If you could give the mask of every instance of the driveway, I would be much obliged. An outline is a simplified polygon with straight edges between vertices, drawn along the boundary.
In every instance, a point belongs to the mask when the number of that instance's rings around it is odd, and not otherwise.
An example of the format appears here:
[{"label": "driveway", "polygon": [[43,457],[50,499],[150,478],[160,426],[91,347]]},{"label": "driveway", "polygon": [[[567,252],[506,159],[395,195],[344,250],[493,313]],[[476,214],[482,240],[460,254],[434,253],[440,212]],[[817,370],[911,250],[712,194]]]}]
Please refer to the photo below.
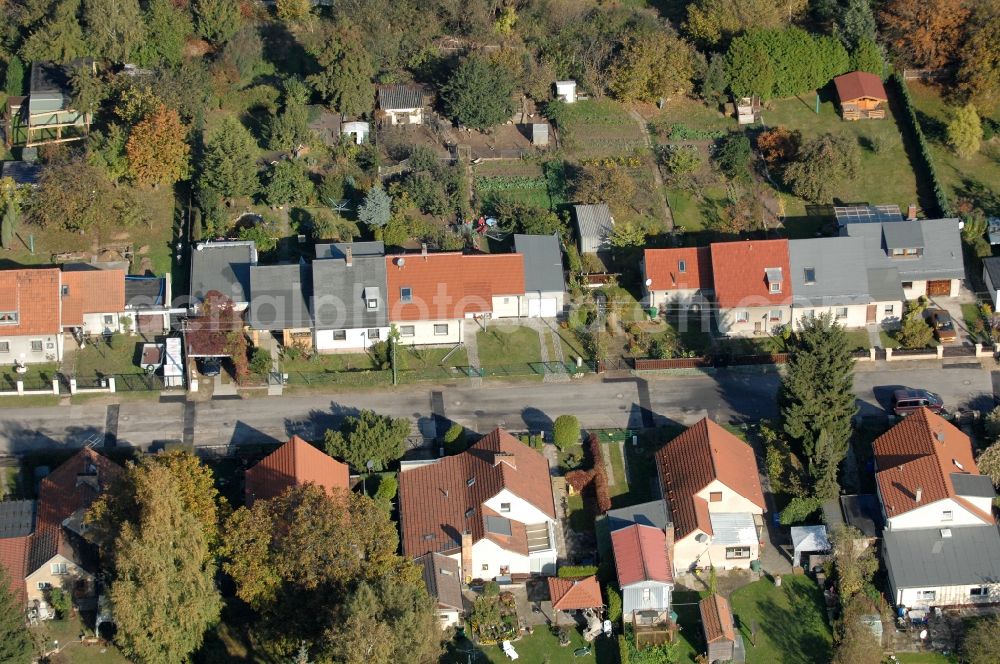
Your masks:
[{"label": "driveway", "polygon": [[954,298],[949,297],[931,298],[929,308],[936,308],[943,309],[949,313],[955,325],[957,333],[956,341],[946,343],[945,346],[970,345],[974,344],[972,337],[972,331],[968,329],[962,310],[962,304],[976,304],[977,300],[975,295],[962,284],[958,296]]}]

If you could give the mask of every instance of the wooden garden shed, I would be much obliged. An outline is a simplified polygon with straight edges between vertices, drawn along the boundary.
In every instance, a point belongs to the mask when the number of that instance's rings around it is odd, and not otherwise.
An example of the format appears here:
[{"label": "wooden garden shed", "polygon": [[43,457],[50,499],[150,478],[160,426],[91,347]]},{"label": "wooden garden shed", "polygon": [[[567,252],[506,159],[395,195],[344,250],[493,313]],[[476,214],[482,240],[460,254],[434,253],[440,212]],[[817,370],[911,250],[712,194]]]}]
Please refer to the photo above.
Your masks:
[{"label": "wooden garden shed", "polygon": [[879,76],[868,72],[856,71],[836,77],[834,81],[841,109],[843,120],[878,119],[884,119],[888,100],[885,88]]}]

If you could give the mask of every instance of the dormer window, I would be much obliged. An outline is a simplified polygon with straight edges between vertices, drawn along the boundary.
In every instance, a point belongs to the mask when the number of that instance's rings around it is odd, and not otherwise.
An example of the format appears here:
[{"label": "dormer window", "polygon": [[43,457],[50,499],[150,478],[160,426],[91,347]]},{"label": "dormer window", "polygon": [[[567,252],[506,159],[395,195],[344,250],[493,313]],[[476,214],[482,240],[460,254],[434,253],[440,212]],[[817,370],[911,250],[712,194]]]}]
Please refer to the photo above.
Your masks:
[{"label": "dormer window", "polygon": [[0,311],[0,324],[5,324],[14,325],[18,324],[18,311]]},{"label": "dormer window", "polygon": [[770,292],[773,293],[780,293],[781,291],[781,286],[780,282],[770,283]]},{"label": "dormer window", "polygon": [[804,270],[804,284],[814,284],[816,280],[816,275],[815,268],[811,267],[805,267]]},{"label": "dormer window", "polygon": [[375,311],[379,309],[380,293],[379,287],[374,287],[370,286],[364,288],[363,295],[367,311]]},{"label": "dormer window", "polygon": [[922,249],[914,247],[906,247],[902,248],[893,248],[891,251],[893,257],[919,257],[922,253]]},{"label": "dormer window", "polygon": [[412,289],[409,287],[400,287],[400,298],[401,302],[406,303],[412,302]]},{"label": "dormer window", "polygon": [[782,270],[779,266],[774,268],[765,268],[765,277],[768,287],[769,292],[773,294],[777,294],[782,292],[782,283],[783,279]]},{"label": "dormer window", "polygon": [[679,260],[678,263],[678,272],[681,273],[686,273],[686,261],[684,260]]},{"label": "dormer window", "polygon": [[376,310],[378,307],[378,300],[376,299],[368,299],[366,305],[367,303],[367,309],[372,310]]},{"label": "dormer window", "polygon": [[70,291],[70,289],[69,285],[62,285],[61,289],[61,293],[64,297],[69,295]]}]

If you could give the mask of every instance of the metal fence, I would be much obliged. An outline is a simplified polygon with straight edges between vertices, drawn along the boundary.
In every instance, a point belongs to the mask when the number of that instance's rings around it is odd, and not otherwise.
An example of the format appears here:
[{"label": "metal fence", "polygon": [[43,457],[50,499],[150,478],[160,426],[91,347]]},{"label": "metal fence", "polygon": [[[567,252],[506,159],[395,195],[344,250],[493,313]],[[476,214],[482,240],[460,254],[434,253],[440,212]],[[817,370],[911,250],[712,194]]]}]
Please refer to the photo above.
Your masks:
[{"label": "metal fence", "polygon": [[115,374],[116,387],[116,391],[159,391],[165,389],[163,378],[161,376],[153,374]]}]

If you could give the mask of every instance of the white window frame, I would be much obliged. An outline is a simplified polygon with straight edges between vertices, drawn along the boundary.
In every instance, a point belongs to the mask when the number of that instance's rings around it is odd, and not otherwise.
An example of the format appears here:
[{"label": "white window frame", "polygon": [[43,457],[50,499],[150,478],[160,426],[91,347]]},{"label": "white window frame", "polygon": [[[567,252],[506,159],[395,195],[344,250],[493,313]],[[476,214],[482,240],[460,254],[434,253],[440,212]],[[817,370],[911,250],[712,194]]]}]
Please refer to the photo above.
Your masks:
[{"label": "white window frame", "polygon": [[44,344],[43,340],[31,340],[30,343],[31,352],[43,352],[44,348]]},{"label": "white window frame", "polygon": [[8,341],[0,341],[0,353],[9,353],[10,351],[10,342]]},{"label": "white window frame", "polygon": [[750,313],[746,310],[741,310],[736,312],[736,323],[744,323],[749,322],[750,318]]},{"label": "white window frame", "polygon": [[943,510],[941,520],[944,521],[954,521],[954,514],[953,510]]},{"label": "white window frame", "polygon": [[401,338],[402,337],[415,337],[415,325],[401,325],[399,328]]},{"label": "white window frame", "polygon": [[511,510],[511,503],[507,502],[500,504],[500,512],[503,513],[509,513]]},{"label": "white window frame", "polygon": [[648,603],[652,601],[652,590],[649,588],[642,588],[642,601]]},{"label": "white window frame", "polygon": [[50,573],[53,575],[60,576],[68,574],[68,567],[67,563],[50,563]]},{"label": "white window frame", "polygon": [[380,339],[380,332],[379,328],[370,328],[367,333],[369,339]]},{"label": "white window frame", "polygon": [[678,261],[678,272],[681,273],[686,273],[686,261],[682,259]]},{"label": "white window frame", "polygon": [[[449,324],[445,323],[437,323],[433,325],[433,332],[434,336],[447,336],[449,333]],[[440,329],[443,328],[443,331]]]},{"label": "white window frame", "polygon": [[482,563],[482,571],[489,571],[489,565],[488,563],[484,563],[483,565]]},{"label": "white window frame", "polygon": [[971,587],[969,593],[970,597],[979,597],[977,598],[987,597],[989,593],[987,586],[977,586],[975,587]]},{"label": "white window frame", "polygon": [[339,330],[334,330],[332,334],[333,341],[347,341],[347,329],[341,329]]},{"label": "white window frame", "polygon": [[849,314],[849,307],[836,307],[835,310],[835,318],[839,320],[840,319],[846,319]]},{"label": "white window frame", "polygon": [[[781,322],[783,319],[783,310],[778,309],[768,311],[768,318],[769,322]],[[777,316],[774,315],[777,314]]]},{"label": "white window frame", "polygon": [[815,309],[808,309],[803,311],[801,318],[803,319],[810,320],[815,319]]},{"label": "white window frame", "polygon": [[369,298],[366,302],[367,310],[378,310],[378,298]]},{"label": "white window frame", "polygon": [[727,546],[725,549],[725,558],[728,560],[741,560],[750,559],[752,552],[750,546]]},{"label": "white window frame", "polygon": [[883,309],[883,316],[890,316],[894,315],[894,304],[886,304]]},{"label": "white window frame", "polygon": [[114,324],[114,316],[112,315],[104,315],[103,317],[104,325],[106,326],[110,326]]},{"label": "white window frame", "polygon": [[770,284],[770,293],[774,294],[781,293],[781,282],[774,282]]},{"label": "white window frame", "polygon": [[936,600],[936,590],[921,590],[917,592],[917,599],[921,601],[927,601],[932,602]]},{"label": "white window frame", "polygon": [[400,287],[400,301],[403,303],[408,303],[412,302],[412,287]]},{"label": "white window frame", "polygon": [[19,322],[19,316],[17,311],[0,311],[0,325],[17,325]]}]

